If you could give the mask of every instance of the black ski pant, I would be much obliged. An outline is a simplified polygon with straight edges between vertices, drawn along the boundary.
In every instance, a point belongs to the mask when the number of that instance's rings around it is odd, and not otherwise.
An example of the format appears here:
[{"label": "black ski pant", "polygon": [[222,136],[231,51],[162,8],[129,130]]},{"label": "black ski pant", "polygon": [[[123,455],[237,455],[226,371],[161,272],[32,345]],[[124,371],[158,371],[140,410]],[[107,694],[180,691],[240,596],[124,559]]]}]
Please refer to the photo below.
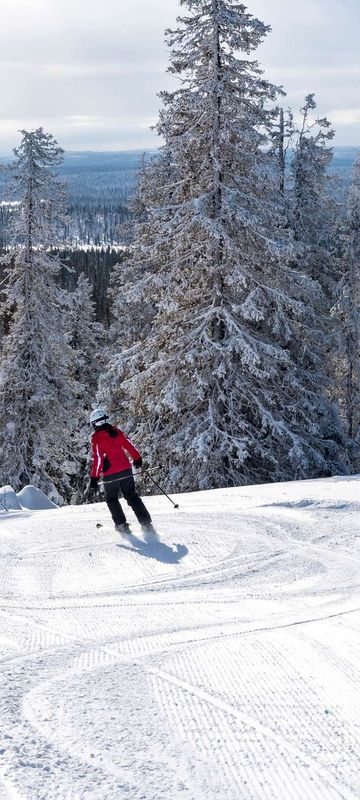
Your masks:
[{"label": "black ski pant", "polygon": [[151,523],[151,517],[144,504],[137,492],[133,475],[125,472],[124,475],[118,473],[119,477],[114,476],[114,480],[104,481],[104,485],[106,501],[115,525],[126,523],[126,518],[119,500],[120,493],[132,509],[141,525],[147,525]]}]

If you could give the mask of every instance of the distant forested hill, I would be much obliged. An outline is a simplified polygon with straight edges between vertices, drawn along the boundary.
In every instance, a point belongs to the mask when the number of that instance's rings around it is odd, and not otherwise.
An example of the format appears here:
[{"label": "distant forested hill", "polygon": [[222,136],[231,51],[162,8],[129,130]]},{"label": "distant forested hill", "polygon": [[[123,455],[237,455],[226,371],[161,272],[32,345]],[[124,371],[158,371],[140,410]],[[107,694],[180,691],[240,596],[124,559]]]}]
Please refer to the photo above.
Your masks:
[{"label": "distant forested hill", "polygon": [[[59,169],[59,174],[68,182],[70,197],[73,201],[80,198],[90,200],[97,194],[102,196],[111,198],[114,190],[128,191],[135,185],[140,164],[143,155],[151,157],[155,151],[150,151],[134,150],[136,151],[112,152],[70,152],[65,154],[64,163]],[[332,164],[333,170],[343,176],[346,180],[350,180],[353,163],[360,146],[358,147],[334,147],[334,156]]]},{"label": "distant forested hill", "polygon": [[333,147],[334,155],[334,162],[337,168],[340,167],[346,168],[347,170],[351,170],[353,164],[356,156],[360,149],[360,144],[359,147],[352,146],[350,147],[343,146],[341,147]]},{"label": "distant forested hill", "polygon": [[115,197],[127,198],[136,183],[138,170],[144,153],[140,150],[124,152],[70,152],[65,154],[63,165],[58,170],[60,177],[68,183],[69,196],[71,203],[77,202],[95,204],[97,200],[112,202]]},{"label": "distant forested hill", "polygon": [[[58,170],[59,178],[66,183],[69,203],[68,214],[68,223],[60,235],[65,244],[74,248],[80,245],[110,246],[121,244],[122,238],[119,229],[129,216],[129,203],[136,184],[138,172],[144,152],[142,150],[123,152],[69,152],[65,154],[63,165]],[[9,221],[12,211],[6,200],[6,173],[0,171],[0,248],[9,245]],[[11,162],[11,158],[2,158],[0,162],[5,165]],[[152,151],[148,151],[146,155],[151,158]]]},{"label": "distant forested hill", "polygon": [[[61,280],[64,287],[73,290],[78,276],[82,271],[89,279],[94,289],[94,299],[96,303],[97,319],[107,325],[110,317],[110,311],[107,291],[113,266],[123,259],[124,225],[129,217],[129,204],[136,184],[143,151],[127,152],[69,152],[65,154],[64,162],[58,171],[60,178],[67,183],[69,204],[68,223],[61,232],[63,243],[60,254],[64,261],[71,269],[62,271]],[[354,147],[335,147],[332,170],[340,179],[336,188],[340,201],[344,198],[350,183],[352,168],[358,149]],[[14,208],[6,201],[6,178],[0,167],[0,254],[10,244],[10,221]],[[9,164],[10,158],[0,158],[0,164]],[[151,158],[155,151],[146,151],[146,157]],[[0,266],[0,279],[3,275],[4,266]]]},{"label": "distant forested hill", "polygon": [[[71,201],[80,200],[93,201],[96,196],[111,199],[116,191],[127,193],[134,187],[142,156],[151,157],[155,151],[134,150],[136,151],[102,152],[69,152],[65,154],[64,163],[59,169],[59,173],[68,184]],[[360,148],[360,147],[334,147],[334,156],[331,168],[348,182],[351,177],[352,169],[356,155]]]},{"label": "distant forested hill", "polygon": [[353,165],[357,154],[360,150],[360,144],[359,147],[334,147],[334,155],[332,163],[332,170],[345,180],[348,185],[350,181]]},{"label": "distant forested hill", "polygon": [[[123,240],[120,228],[129,216],[129,203],[136,184],[138,172],[143,154],[150,159],[155,151],[134,150],[114,152],[66,152],[63,165],[58,169],[59,177],[67,183],[69,203],[69,222],[62,232],[63,243],[74,248],[83,245],[114,246],[121,244]],[[335,147],[331,170],[337,174],[344,184],[339,194],[344,195],[350,183],[352,167],[358,150],[356,147]],[[0,248],[9,244],[9,220],[12,212],[6,201],[6,174],[0,170]],[[7,157],[0,160],[4,164],[8,163],[11,159]]]}]

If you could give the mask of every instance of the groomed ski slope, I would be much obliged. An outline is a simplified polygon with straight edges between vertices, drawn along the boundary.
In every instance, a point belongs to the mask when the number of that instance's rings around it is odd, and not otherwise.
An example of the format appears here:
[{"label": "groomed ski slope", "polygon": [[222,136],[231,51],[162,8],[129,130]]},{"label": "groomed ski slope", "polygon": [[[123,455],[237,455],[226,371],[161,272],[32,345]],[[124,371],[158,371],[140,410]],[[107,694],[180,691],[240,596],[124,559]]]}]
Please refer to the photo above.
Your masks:
[{"label": "groomed ski slope", "polygon": [[353,477],[212,491],[179,496],[180,509],[176,512],[164,497],[147,499],[161,542],[144,544],[130,511],[134,539],[121,541],[110,525],[98,530],[95,522],[109,523],[107,508],[102,504],[42,511],[12,511],[0,513],[0,800],[208,800],[360,800],[360,478]]}]

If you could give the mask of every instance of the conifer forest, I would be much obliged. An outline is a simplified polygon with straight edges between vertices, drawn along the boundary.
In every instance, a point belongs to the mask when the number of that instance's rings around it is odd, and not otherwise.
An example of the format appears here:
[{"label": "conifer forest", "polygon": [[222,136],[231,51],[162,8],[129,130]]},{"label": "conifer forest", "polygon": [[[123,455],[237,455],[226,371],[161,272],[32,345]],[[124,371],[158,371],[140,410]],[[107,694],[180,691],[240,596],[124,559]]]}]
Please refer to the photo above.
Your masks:
[{"label": "conifer forest", "polygon": [[183,11],[174,29],[166,31],[170,74],[175,81],[175,89],[161,91],[157,151],[108,154],[94,164],[84,157],[83,172],[74,174],[71,157],[43,127],[22,131],[12,159],[0,165],[0,201],[0,485],[10,485],[17,491],[29,483],[41,489],[58,503],[81,502],[88,475],[89,412],[96,406],[105,407],[111,416],[139,446],[147,465],[163,465],[164,486],[169,490],[186,491],[348,474],[360,471],[360,155],[353,149],[345,164],[333,145],[334,131],[331,120],[317,114],[317,99],[310,85],[300,108],[288,108],[285,87],[270,82],[257,59],[257,50],[271,29],[236,0],[181,0]]}]

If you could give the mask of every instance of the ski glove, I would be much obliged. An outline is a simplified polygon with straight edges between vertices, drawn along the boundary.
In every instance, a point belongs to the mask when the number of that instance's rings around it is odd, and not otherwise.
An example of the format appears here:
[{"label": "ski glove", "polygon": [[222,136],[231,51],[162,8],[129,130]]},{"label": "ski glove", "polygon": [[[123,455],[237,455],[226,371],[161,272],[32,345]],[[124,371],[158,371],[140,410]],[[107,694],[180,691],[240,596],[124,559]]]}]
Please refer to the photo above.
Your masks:
[{"label": "ski glove", "polygon": [[95,499],[97,495],[99,490],[98,487],[98,479],[94,477],[91,477],[88,485],[85,491],[85,499],[88,501],[92,500],[90,499]]},{"label": "ski glove", "polygon": [[140,468],[142,465],[143,461],[141,455],[140,457],[134,460],[133,463],[135,468]]}]

